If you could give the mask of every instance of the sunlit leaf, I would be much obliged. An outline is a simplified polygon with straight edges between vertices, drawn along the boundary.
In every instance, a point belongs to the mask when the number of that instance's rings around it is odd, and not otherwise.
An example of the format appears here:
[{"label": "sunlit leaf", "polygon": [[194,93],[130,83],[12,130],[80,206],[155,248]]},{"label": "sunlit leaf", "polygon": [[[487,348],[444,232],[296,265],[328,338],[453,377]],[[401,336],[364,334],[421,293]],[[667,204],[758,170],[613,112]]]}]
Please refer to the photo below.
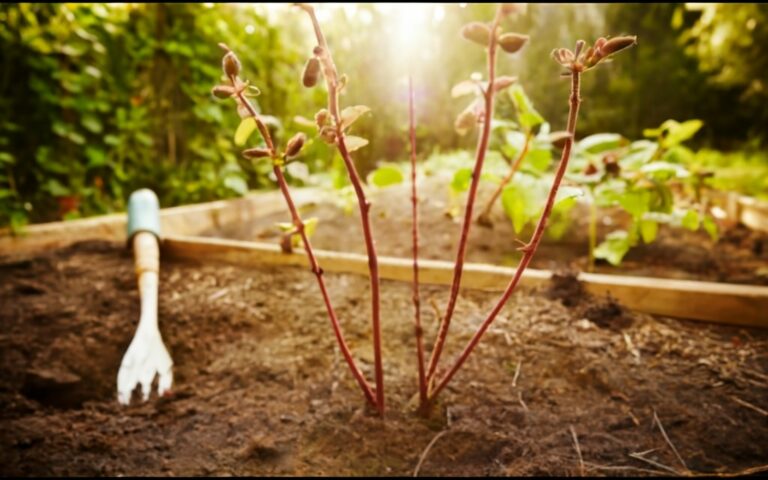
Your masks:
[{"label": "sunlit leaf", "polygon": [[682,219],[681,223],[683,227],[689,230],[694,231],[698,230],[700,225],[700,220],[698,212],[692,209],[686,212]]},{"label": "sunlit leaf", "polygon": [[658,223],[654,221],[643,219],[645,220],[641,220],[639,226],[641,235],[643,242],[647,244],[652,242],[656,239],[658,231]]},{"label": "sunlit leaf", "polygon": [[544,118],[534,109],[531,101],[520,84],[515,84],[508,90],[517,110],[518,116],[518,120],[525,130],[531,130],[536,126],[544,122]]},{"label": "sunlit leaf", "polygon": [[576,143],[576,149],[581,152],[585,152],[593,154],[597,154],[616,149],[626,144],[626,142],[621,135],[613,133],[600,133],[586,137]]},{"label": "sunlit leaf", "polygon": [[229,175],[224,178],[224,186],[235,192],[240,195],[244,195],[248,192],[248,188],[247,184],[244,179],[239,176]]},{"label": "sunlit leaf", "polygon": [[234,141],[235,145],[240,146],[244,146],[250,136],[254,131],[257,127],[256,120],[252,117],[247,117],[242,119],[240,124],[237,129],[234,137]]},{"label": "sunlit leaf", "polygon": [[452,190],[456,193],[466,191],[469,187],[471,180],[473,169],[471,168],[462,168],[457,170],[454,174],[452,181],[450,185]]},{"label": "sunlit leaf", "polygon": [[476,82],[469,80],[465,80],[453,86],[451,93],[452,97],[455,98],[471,94],[479,94],[480,92],[479,88]]},{"label": "sunlit leaf", "polygon": [[608,234],[605,240],[596,247],[594,253],[595,258],[604,259],[614,266],[619,265],[630,248],[630,242],[628,232],[621,230]]},{"label": "sunlit leaf", "polygon": [[713,218],[709,216],[705,216],[702,220],[702,226],[704,229],[710,236],[713,242],[717,242],[719,237],[718,228]]},{"label": "sunlit leaf", "polygon": [[345,143],[348,152],[353,152],[369,144],[368,140],[361,137],[356,136],[346,135],[345,137],[344,135]]},{"label": "sunlit leaf", "polygon": [[384,187],[400,183],[404,180],[404,176],[400,169],[397,165],[388,164],[379,167],[370,173],[368,177],[368,183],[377,187]]},{"label": "sunlit leaf", "polygon": [[354,123],[360,116],[366,113],[371,111],[371,109],[364,105],[357,105],[344,108],[341,114],[342,129],[344,130]]}]

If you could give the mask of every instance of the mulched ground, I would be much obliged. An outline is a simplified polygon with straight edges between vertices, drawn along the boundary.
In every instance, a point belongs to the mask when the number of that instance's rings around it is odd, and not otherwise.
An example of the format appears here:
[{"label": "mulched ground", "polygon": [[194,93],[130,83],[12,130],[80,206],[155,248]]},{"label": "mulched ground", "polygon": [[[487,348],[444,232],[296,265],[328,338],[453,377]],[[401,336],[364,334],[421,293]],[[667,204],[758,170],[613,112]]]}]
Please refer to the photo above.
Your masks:
[{"label": "mulched ground", "polygon": [[[592,298],[583,293],[570,275],[558,276],[546,289],[518,291],[444,395],[433,419],[424,420],[413,413],[416,376],[410,285],[386,281],[382,284],[385,375],[388,410],[385,421],[371,415],[337,350],[313,274],[301,268],[254,268],[163,260],[160,293],[160,329],[175,362],[174,395],[123,408],[116,401],[116,374],[139,317],[138,293],[130,254],[116,243],[86,242],[26,259],[0,259],[0,475],[412,475],[429,442],[435,441],[420,465],[419,475],[667,475],[684,470],[670,445],[674,445],[686,467],[695,472],[735,472],[768,464],[768,335],[767,331],[651,317],[630,312],[609,298]],[[368,377],[372,378],[368,283],[352,275],[327,274],[329,290],[352,349]],[[460,299],[444,357],[444,365],[460,350],[497,297],[491,292],[465,291]],[[423,287],[425,328],[429,345],[437,327],[429,298],[443,306],[449,292],[444,287]]]}]

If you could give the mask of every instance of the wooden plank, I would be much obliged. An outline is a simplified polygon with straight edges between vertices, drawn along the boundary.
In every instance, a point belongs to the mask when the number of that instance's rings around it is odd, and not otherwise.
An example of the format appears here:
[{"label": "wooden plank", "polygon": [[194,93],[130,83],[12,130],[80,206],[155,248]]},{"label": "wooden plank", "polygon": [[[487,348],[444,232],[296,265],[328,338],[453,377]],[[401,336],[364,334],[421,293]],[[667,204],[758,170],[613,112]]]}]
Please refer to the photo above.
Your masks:
[{"label": "wooden plank", "polygon": [[768,202],[760,201],[754,198],[742,196],[739,200],[739,219],[743,224],[752,229],[764,232],[768,232]]},{"label": "wooden plank", "polygon": [[[642,312],[680,318],[749,326],[768,327],[768,287],[598,274],[581,273],[579,278],[589,292],[598,295],[610,294],[628,308]],[[309,266],[304,253],[282,254],[277,245],[253,242],[178,236],[166,236],[163,240],[163,256],[204,261],[220,261],[242,265],[274,265]],[[466,263],[461,287],[499,291],[504,289],[516,270],[512,268]],[[322,268],[329,272],[369,275],[366,255],[316,250],[315,253]],[[451,285],[454,264],[445,261],[420,260],[420,276],[424,284]],[[412,262],[408,259],[379,256],[380,278],[408,282],[412,281]],[[524,273],[521,284],[529,286],[541,285],[551,277],[551,271],[529,269]]]},{"label": "wooden plank", "polygon": [[[237,222],[248,222],[285,209],[288,218],[287,210],[280,192],[276,191],[253,193],[241,198],[160,209],[162,235],[189,235],[196,234],[205,230]],[[62,247],[82,240],[95,239],[115,241],[126,241],[126,213],[120,213],[75,220],[33,225],[26,228],[24,234],[18,236],[12,235],[9,229],[0,230],[0,255],[31,254],[45,249]],[[315,201],[319,193],[314,189],[302,188],[294,192],[294,201],[300,206]]]}]

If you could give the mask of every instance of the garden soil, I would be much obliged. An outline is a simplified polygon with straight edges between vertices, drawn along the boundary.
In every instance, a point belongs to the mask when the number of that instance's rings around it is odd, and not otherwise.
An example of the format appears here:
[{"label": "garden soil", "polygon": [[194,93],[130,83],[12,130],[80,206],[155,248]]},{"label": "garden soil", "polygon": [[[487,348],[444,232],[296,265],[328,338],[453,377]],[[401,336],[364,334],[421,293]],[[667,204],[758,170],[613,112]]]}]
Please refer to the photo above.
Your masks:
[{"label": "garden soil", "polygon": [[[410,284],[382,281],[382,318],[387,411],[383,420],[368,409],[337,348],[313,274],[302,268],[252,268],[188,261],[162,261],[160,291],[160,329],[175,362],[173,394],[124,407],[116,399],[116,374],[139,318],[139,301],[131,255],[121,245],[91,240],[29,258],[0,258],[0,476],[132,475],[412,475],[419,465],[418,475],[666,475],[678,472],[738,472],[768,464],[768,335],[767,331],[651,317],[630,312],[612,299],[587,296],[571,274],[558,275],[546,288],[517,291],[465,366],[441,396],[431,419],[415,415],[416,372]],[[368,282],[362,276],[327,274],[328,289],[351,347],[368,379],[372,377]],[[457,307],[442,365],[455,358],[498,294],[464,290]],[[430,300],[444,307],[447,288],[423,286],[423,316],[428,344],[434,337],[437,324]]]},{"label": "garden soil", "polygon": [[[704,231],[695,232],[661,225],[657,241],[647,245],[642,244],[630,250],[620,267],[615,267],[599,259],[595,271],[601,273],[761,285],[768,285],[768,233],[756,232],[742,226],[722,226],[719,240],[714,243]],[[447,186],[450,182],[427,176],[420,184],[419,220],[421,235],[421,254],[424,258],[454,261],[463,217],[463,195],[452,199]],[[371,217],[379,255],[411,258],[412,250],[410,185],[406,183],[370,192],[372,204]],[[356,202],[346,205],[347,211],[330,199],[339,196],[332,193],[301,209],[302,218],[319,218],[317,229],[311,240],[315,248],[338,251],[365,253]],[[498,201],[493,212],[493,228],[474,223],[470,233],[467,254],[467,261],[516,267],[521,255],[518,248],[532,236],[530,227],[516,235],[501,206]],[[532,268],[557,269],[565,265],[578,270],[586,270],[588,261],[587,219],[589,214],[585,205],[579,205],[571,212],[572,222],[566,234],[558,242],[545,237],[532,263]],[[247,223],[229,224],[205,231],[201,235],[252,241],[280,242],[281,232],[276,223],[291,221],[286,210]],[[599,239],[628,223],[627,215],[617,211],[603,211],[599,232]],[[492,188],[482,184],[474,212],[476,217],[492,193]]]}]

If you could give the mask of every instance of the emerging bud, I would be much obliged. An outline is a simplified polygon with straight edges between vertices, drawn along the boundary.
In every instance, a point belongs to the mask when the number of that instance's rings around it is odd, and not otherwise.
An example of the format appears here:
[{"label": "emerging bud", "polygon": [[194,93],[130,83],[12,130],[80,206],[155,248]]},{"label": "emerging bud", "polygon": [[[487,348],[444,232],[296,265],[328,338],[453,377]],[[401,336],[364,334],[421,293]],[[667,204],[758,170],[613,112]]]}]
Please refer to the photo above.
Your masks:
[{"label": "emerging bud", "polygon": [[318,57],[320,57],[323,55],[324,51],[323,47],[319,46],[315,46],[313,49],[313,54]]},{"label": "emerging bud", "polygon": [[464,25],[461,30],[461,35],[466,39],[477,43],[483,46],[487,46],[490,42],[490,29],[487,25],[480,22],[471,22],[471,23]]},{"label": "emerging bud", "polygon": [[602,54],[606,57],[619,51],[627,48],[637,44],[637,36],[624,36],[622,37],[615,37],[608,40],[601,46]]},{"label": "emerging bud", "polygon": [[336,131],[333,127],[329,126],[325,126],[321,128],[321,129],[319,134],[323,141],[329,144],[335,144],[336,140]]},{"label": "emerging bud", "polygon": [[316,113],[315,117],[315,121],[317,125],[318,129],[321,129],[327,124],[330,117],[329,111],[326,109],[322,109]]},{"label": "emerging bud", "polygon": [[230,86],[222,85],[216,85],[212,90],[212,95],[217,98],[222,99],[226,99],[232,96],[235,92],[234,88]]},{"label": "emerging bud", "polygon": [[250,159],[255,159],[269,157],[271,152],[265,148],[251,148],[243,151],[242,153],[245,158]]},{"label": "emerging bud", "polygon": [[348,76],[345,74],[343,74],[339,77],[337,90],[340,92],[346,87],[348,80]]},{"label": "emerging bud", "polygon": [[224,73],[229,77],[235,77],[240,74],[241,66],[240,61],[232,51],[228,51],[223,58],[222,65]]},{"label": "emerging bud", "polygon": [[305,65],[304,70],[302,76],[302,82],[305,87],[309,88],[314,87],[317,83],[319,77],[320,69],[320,64],[319,60],[315,57],[311,57]]},{"label": "emerging bud", "polygon": [[454,124],[456,131],[461,135],[463,135],[473,128],[478,121],[478,117],[474,110],[475,109],[466,109],[458,115]]},{"label": "emerging bud", "polygon": [[501,47],[505,52],[510,53],[514,53],[520,50],[528,40],[530,36],[514,33],[507,33],[499,36],[498,42]]},{"label": "emerging bud", "polygon": [[300,152],[304,145],[306,140],[306,136],[303,132],[299,132],[292,137],[288,142],[286,146],[285,153],[285,157],[288,158],[296,156]]}]

